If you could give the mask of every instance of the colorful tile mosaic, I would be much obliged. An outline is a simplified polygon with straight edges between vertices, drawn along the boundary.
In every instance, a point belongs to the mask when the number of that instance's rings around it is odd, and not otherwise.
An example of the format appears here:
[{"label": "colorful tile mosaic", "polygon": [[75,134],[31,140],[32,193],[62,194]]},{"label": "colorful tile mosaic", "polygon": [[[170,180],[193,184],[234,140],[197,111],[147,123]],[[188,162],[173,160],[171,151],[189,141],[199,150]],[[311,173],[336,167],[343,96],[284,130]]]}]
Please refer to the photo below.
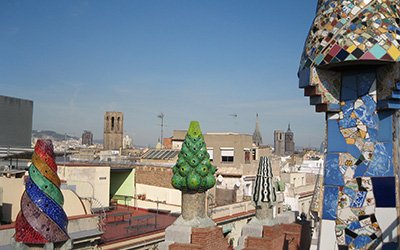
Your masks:
[{"label": "colorful tile mosaic", "polygon": [[17,218],[16,224],[15,228],[16,232],[14,237],[17,242],[36,244],[43,244],[53,242],[58,242],[67,241],[69,238],[67,230],[68,219],[62,207],[64,202],[63,196],[60,190],[60,180],[57,175],[57,166],[55,162],[55,155],[53,151],[53,146],[50,140],[38,140],[35,146],[35,152],[32,158],[32,164],[29,169],[29,176],[26,182],[26,189],[21,199],[21,210]]},{"label": "colorful tile mosaic", "polygon": [[[396,200],[395,195],[395,184],[393,160],[393,142],[382,142],[377,139],[383,134],[386,139],[385,131],[380,131],[382,123],[382,128],[392,130],[392,123],[389,118],[394,112],[379,111],[377,106],[376,91],[376,81],[374,77],[374,71],[369,70],[343,73],[339,115],[333,116],[327,120],[327,151],[323,182],[324,192],[321,211],[323,220],[334,220],[336,224],[336,240],[338,248],[355,249],[367,249],[372,246],[377,246],[381,241],[382,230],[375,215],[377,207],[395,207]],[[344,94],[345,91],[352,92],[351,96]]]},{"label": "colorful tile mosaic", "polygon": [[362,60],[372,60],[395,61],[400,60],[400,55],[398,38],[400,34],[399,24],[395,21],[400,18],[400,12],[399,1],[357,0],[351,1],[319,0],[316,17],[308,35],[303,52],[300,65],[300,71],[307,68],[349,61]]},{"label": "colorful tile mosaic", "polygon": [[[316,112],[326,112],[326,158],[323,175],[319,180],[318,195],[314,196],[311,211],[316,212],[321,219],[320,249],[356,249],[397,248],[399,243],[393,244],[397,234],[398,206],[398,188],[396,184],[399,152],[394,158],[394,152],[398,152],[399,143],[395,141],[394,135],[398,135],[400,123],[395,114],[400,107],[400,0],[319,0],[315,19],[306,40],[299,69],[299,88],[305,88],[305,95],[310,97],[310,105],[316,105]],[[332,244],[333,222],[335,223],[336,245]]]}]

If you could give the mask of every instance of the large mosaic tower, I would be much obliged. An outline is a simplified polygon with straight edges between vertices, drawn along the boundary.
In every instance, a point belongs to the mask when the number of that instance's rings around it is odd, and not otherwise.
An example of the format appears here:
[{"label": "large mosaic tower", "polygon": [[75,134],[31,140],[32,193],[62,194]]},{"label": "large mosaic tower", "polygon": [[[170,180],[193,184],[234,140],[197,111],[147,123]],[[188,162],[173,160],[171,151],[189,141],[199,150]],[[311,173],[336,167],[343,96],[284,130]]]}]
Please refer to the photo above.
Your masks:
[{"label": "large mosaic tower", "polygon": [[400,106],[400,31],[399,27],[400,19],[399,0],[365,0],[345,1],[319,0],[315,19],[308,35],[303,52],[299,72],[299,87],[305,89],[305,95],[310,97],[310,104],[316,106],[316,112],[326,112],[326,141],[324,174],[319,179],[310,210],[319,218],[317,225],[318,243],[318,249],[398,249],[399,202],[398,197],[399,119],[396,114]]},{"label": "large mosaic tower", "polygon": [[34,153],[32,157],[32,163],[29,169],[29,175],[26,181],[26,189],[21,198],[21,209],[16,220],[15,230],[16,232],[14,237],[16,242],[27,244],[44,244],[61,242],[65,242],[69,240],[67,229],[68,219],[63,209],[64,198],[60,190],[60,180],[57,174],[57,166],[55,162],[55,156],[51,140],[38,140],[36,144]]}]

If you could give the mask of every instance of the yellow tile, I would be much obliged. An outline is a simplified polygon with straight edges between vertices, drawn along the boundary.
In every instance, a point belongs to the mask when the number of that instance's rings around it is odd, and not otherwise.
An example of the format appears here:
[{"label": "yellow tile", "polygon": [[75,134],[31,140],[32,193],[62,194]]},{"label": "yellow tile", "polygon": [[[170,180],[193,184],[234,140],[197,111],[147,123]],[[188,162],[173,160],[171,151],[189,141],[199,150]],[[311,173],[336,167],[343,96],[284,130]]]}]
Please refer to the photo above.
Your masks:
[{"label": "yellow tile", "polygon": [[357,117],[353,111],[350,117],[353,118],[357,118]]},{"label": "yellow tile", "polygon": [[357,46],[353,44],[353,45],[348,48],[347,51],[347,52],[352,53],[357,47]]},{"label": "yellow tile", "polygon": [[361,131],[358,132],[362,135],[360,136],[365,139],[366,133],[366,131],[359,130]]},{"label": "yellow tile", "polygon": [[348,138],[347,140],[346,138],[346,143],[349,144],[355,144],[355,140],[352,138]]},{"label": "yellow tile", "polygon": [[391,57],[395,60],[400,56],[400,53],[398,49],[393,45],[389,48],[388,52]]},{"label": "yellow tile", "polygon": [[387,33],[387,29],[385,29],[381,27],[381,28],[378,29],[382,34]]}]

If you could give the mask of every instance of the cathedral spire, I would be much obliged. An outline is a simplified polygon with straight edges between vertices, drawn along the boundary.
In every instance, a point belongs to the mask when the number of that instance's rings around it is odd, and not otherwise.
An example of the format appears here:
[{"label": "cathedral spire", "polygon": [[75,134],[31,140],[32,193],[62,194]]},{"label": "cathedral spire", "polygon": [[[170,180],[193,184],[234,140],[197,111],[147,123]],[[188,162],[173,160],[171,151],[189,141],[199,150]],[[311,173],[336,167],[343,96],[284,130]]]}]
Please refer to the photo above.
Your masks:
[{"label": "cathedral spire", "polygon": [[262,139],[262,138],[259,128],[259,123],[258,112],[256,115],[256,125],[255,130],[252,136],[253,142],[256,146],[259,146],[263,144]]}]

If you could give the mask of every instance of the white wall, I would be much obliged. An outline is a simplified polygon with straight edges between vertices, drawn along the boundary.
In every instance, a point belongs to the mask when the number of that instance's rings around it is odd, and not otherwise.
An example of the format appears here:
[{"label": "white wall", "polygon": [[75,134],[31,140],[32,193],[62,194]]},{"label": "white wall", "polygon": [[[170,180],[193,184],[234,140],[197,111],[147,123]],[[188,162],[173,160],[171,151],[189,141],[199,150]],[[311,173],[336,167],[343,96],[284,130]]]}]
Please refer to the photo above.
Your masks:
[{"label": "white wall", "polygon": [[68,186],[73,186],[70,188],[75,188],[75,192],[82,198],[89,198],[94,197],[102,204],[94,203],[92,208],[97,208],[101,206],[109,206],[110,174],[110,166],[96,166],[74,165],[69,165],[65,166],[60,165],[58,168],[58,174],[61,180],[65,180]]},{"label": "white wall", "polygon": [[181,191],[176,189],[172,189],[159,187],[143,184],[136,184],[136,195],[142,194],[146,194],[146,199],[148,199],[154,201],[158,200],[159,201],[163,201],[167,204],[177,205],[180,206],[181,204]]}]

